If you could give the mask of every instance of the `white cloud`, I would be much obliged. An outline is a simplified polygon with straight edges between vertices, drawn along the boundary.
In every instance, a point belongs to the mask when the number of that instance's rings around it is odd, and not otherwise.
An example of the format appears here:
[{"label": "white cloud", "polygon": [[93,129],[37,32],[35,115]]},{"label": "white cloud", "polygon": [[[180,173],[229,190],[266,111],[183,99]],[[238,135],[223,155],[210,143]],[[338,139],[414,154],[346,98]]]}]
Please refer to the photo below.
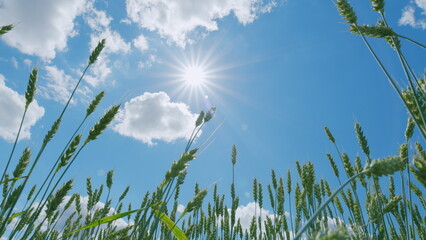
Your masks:
[{"label": "white cloud", "polygon": [[29,59],[24,59],[23,62],[27,67],[31,67],[32,63],[33,62]]},{"label": "white cloud", "polygon": [[265,13],[271,11],[272,7],[276,5],[275,0],[202,0],[204,1],[194,0],[181,1],[179,0],[126,0],[126,7],[128,18],[132,21],[136,23],[142,28],[158,32],[161,36],[182,47],[194,40],[190,38],[194,32],[204,31],[208,32],[218,30],[218,25],[217,20],[225,17],[233,13],[239,22],[245,25],[254,21],[260,13]]},{"label": "white cloud", "polygon": [[117,31],[114,31],[109,28],[107,28],[102,31],[91,35],[90,46],[91,49],[94,49],[97,45],[100,40],[105,39],[106,39],[106,42],[105,47],[103,51],[103,54],[108,53],[128,53],[130,50],[130,43],[125,42],[125,41]]},{"label": "white cloud", "polygon": [[[426,29],[426,18],[422,18],[418,19],[415,15],[416,10],[414,6],[407,5],[403,10],[401,18],[399,20],[399,25],[408,25],[414,28],[417,28]],[[416,0],[416,5],[423,10],[422,15],[426,15],[426,0]]]},{"label": "white cloud", "polygon": [[106,44],[103,53],[128,53],[130,50],[130,43],[125,42],[125,41],[118,32],[111,29],[110,24],[113,19],[107,15],[106,11],[99,10],[90,5],[89,10],[85,16],[86,22],[92,30],[94,30],[90,37],[90,49],[94,49],[97,45],[100,40],[106,39]]},{"label": "white cloud", "polygon": [[[73,213],[77,211],[74,201],[70,206],[59,219],[54,229],[61,231],[65,225],[66,221]],[[81,211],[81,215],[84,217],[80,219],[80,225],[85,225],[85,218],[89,212],[87,208],[88,202],[88,196],[84,197],[78,196],[80,197]],[[117,231],[124,228],[127,227],[129,223],[124,220],[120,218],[112,222],[112,225],[117,227]],[[61,204],[59,205],[58,209],[61,213],[64,209],[66,204],[70,200],[71,196],[65,196]],[[36,225],[41,224],[46,215],[45,211],[46,205],[41,212],[37,220],[36,221]],[[91,212],[104,208],[105,204],[101,202],[97,202],[93,208]],[[46,231],[48,224],[45,220],[41,228],[41,231]],[[115,214],[114,209],[111,207],[107,215],[108,216]],[[101,230],[107,226],[105,225],[101,225]],[[77,220],[77,216],[73,216],[73,220]],[[37,207],[38,203],[33,206]]]},{"label": "white cloud", "polygon": [[143,34],[142,34],[137,37],[137,38],[133,40],[133,45],[142,52],[148,49],[149,47],[148,41],[147,40]]},{"label": "white cloud", "polygon": [[[71,95],[71,93],[74,88],[76,83],[77,83],[77,79],[74,79],[72,76],[65,74],[63,70],[59,69],[55,66],[47,66],[43,69],[46,71],[46,76],[44,77],[48,83],[44,86],[40,86],[41,95],[46,98],[62,103],[66,103]],[[74,101],[71,102],[74,103]]]},{"label": "white cloud", "polygon": [[85,17],[86,22],[93,31],[90,36],[90,42],[89,47],[93,50],[102,39],[106,39],[105,48],[96,62],[90,69],[88,74],[85,79],[92,87],[96,87],[100,84],[106,81],[109,76],[112,72],[110,65],[109,55],[115,53],[122,53],[127,54],[131,48],[131,44],[125,41],[122,37],[119,32],[111,29],[110,24],[113,19],[107,15],[106,11],[97,10],[91,5],[88,12]]},{"label": "white cloud", "polygon": [[[5,79],[3,75],[0,75],[0,137],[7,141],[11,142],[15,140],[21,119],[24,111],[25,103],[25,97],[19,94],[15,91],[9,88],[5,84]],[[31,135],[30,130],[33,125],[43,116],[45,111],[44,108],[39,106],[35,99],[29,107],[20,135],[20,139],[29,139]]]},{"label": "white cloud", "polygon": [[109,67],[110,61],[108,57],[103,56],[98,59],[95,63],[95,64],[91,66],[90,70],[90,74],[86,75],[84,79],[87,83],[93,87],[96,87],[100,84],[105,82],[110,74],[112,73],[112,69]]},{"label": "white cloud", "polygon": [[[253,202],[249,202],[248,204],[244,206],[245,205],[239,206],[236,210],[236,219],[240,219],[241,225],[244,231],[245,230],[249,230],[251,221],[254,216],[255,216],[259,217],[261,213],[261,221],[265,221],[267,217],[271,218],[272,222],[274,219],[274,214],[269,211],[265,209],[261,209],[258,203]],[[256,211],[256,215],[255,214]]]},{"label": "white cloud", "polygon": [[421,8],[423,10],[422,14],[425,15],[426,15],[426,0],[415,0],[415,2],[419,8]]},{"label": "white cloud", "polygon": [[152,54],[150,54],[148,58],[144,61],[139,61],[138,64],[138,68],[145,69],[143,68],[148,68],[153,67],[151,66],[155,63],[159,63],[161,62],[156,55]]},{"label": "white cloud", "polygon": [[85,11],[87,0],[76,0],[72,1],[64,0],[41,0],[37,1],[29,0],[2,0],[0,6],[0,25],[11,24],[16,24],[14,30],[5,35],[2,39],[9,45],[18,49],[23,53],[38,56],[46,60],[54,59],[57,51],[62,51],[66,50],[67,42],[68,38],[77,34],[74,28],[74,19]]},{"label": "white cloud", "polygon": [[163,92],[151,93],[145,92],[143,95],[136,97],[125,103],[124,109],[119,114],[117,118],[117,124],[112,128],[117,132],[122,135],[131,137],[141,141],[149,145],[155,145],[154,140],[160,140],[168,142],[172,142],[180,138],[187,138],[192,130],[198,115],[191,113],[187,105],[182,103],[171,102],[169,96]]}]

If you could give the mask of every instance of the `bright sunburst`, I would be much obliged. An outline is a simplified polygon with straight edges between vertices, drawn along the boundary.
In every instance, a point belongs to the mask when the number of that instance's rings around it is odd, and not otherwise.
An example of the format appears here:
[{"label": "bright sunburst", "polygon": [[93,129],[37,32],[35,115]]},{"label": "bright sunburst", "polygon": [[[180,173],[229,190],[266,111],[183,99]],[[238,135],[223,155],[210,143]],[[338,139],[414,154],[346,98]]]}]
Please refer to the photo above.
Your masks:
[{"label": "bright sunburst", "polygon": [[182,79],[185,83],[191,87],[198,87],[204,84],[207,76],[206,71],[203,67],[196,65],[189,65],[191,66],[186,66],[183,70]]},{"label": "bright sunburst", "polygon": [[164,62],[170,67],[171,72],[166,74],[166,76],[171,79],[166,83],[172,85],[174,90],[169,93],[173,96],[176,96],[176,99],[185,99],[184,102],[195,104],[200,109],[210,109],[210,101],[218,102],[220,98],[219,93],[225,93],[234,96],[237,94],[231,93],[228,88],[226,88],[223,80],[227,78],[226,71],[233,67],[232,65],[226,64],[223,58],[223,52],[218,51],[216,44],[207,49],[203,49],[202,46],[196,49],[192,47],[183,50],[178,53],[170,53],[170,59],[172,60]]}]

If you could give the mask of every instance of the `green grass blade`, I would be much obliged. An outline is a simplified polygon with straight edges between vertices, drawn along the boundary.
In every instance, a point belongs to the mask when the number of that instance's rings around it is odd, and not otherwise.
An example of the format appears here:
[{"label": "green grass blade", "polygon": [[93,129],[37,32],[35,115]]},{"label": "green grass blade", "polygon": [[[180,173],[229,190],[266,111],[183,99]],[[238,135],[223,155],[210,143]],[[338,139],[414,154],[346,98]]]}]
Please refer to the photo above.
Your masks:
[{"label": "green grass blade", "polygon": [[24,179],[29,177],[27,176],[20,176],[22,177],[17,177],[3,181],[0,183],[1,184],[7,183],[12,181],[16,181],[20,179]]},{"label": "green grass blade", "polygon": [[127,216],[131,214],[139,211],[143,209],[137,209],[135,210],[129,211],[121,213],[106,217],[102,218],[91,223],[81,228],[75,230],[69,233],[68,235],[70,235],[76,232],[83,230],[101,225],[107,223],[111,222],[116,220]]},{"label": "green grass blade", "polygon": [[13,214],[13,215],[8,218],[8,222],[9,222],[14,219],[14,218],[19,216],[25,213],[25,211],[21,211],[23,212],[18,212]]},{"label": "green grass blade", "polygon": [[180,240],[188,240],[187,236],[183,233],[181,229],[177,226],[176,225],[166,214],[162,213],[158,210],[154,210],[154,212],[158,219],[162,221],[167,226],[169,230],[171,230],[175,237]]}]

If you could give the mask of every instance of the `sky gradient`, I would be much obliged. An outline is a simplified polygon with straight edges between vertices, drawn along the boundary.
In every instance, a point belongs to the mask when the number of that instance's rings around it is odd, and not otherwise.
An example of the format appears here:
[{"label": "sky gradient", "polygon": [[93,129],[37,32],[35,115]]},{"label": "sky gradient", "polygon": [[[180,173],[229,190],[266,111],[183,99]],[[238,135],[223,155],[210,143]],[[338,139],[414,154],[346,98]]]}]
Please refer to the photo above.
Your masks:
[{"label": "sky gradient", "polygon": [[[232,177],[230,156],[233,143],[237,146],[236,189],[243,207],[250,209],[252,179],[256,178],[263,183],[269,183],[271,169],[275,169],[278,176],[284,176],[289,168],[295,177],[295,160],[315,163],[318,177],[328,178],[332,173],[326,157],[327,151],[336,156],[335,148],[327,139],[322,127],[328,126],[334,134],[341,151],[347,152],[352,160],[358,154],[364,159],[352,126],[359,121],[368,139],[372,157],[378,158],[396,154],[399,146],[403,142],[407,116],[401,102],[359,37],[351,34],[331,1],[303,0],[128,0],[124,1],[90,0],[0,0],[0,26],[14,23],[15,29],[0,38],[0,164],[2,168],[12,146],[24,106],[24,97],[28,76],[33,67],[40,68],[36,100],[30,108],[18,148],[18,153],[28,146],[37,150],[44,135],[58,116],[86,64],[91,51],[101,39],[106,38],[106,47],[97,62],[88,72],[74,98],[57,135],[42,157],[33,179],[44,176],[85,113],[88,104],[101,90],[107,93],[97,111],[83,128],[82,133],[87,134],[93,124],[112,104],[121,104],[120,114],[109,129],[83,151],[66,177],[75,179],[75,191],[85,193],[85,177],[91,177],[95,187],[104,182],[107,170],[115,169],[115,183],[113,194],[120,194],[127,185],[132,185],[127,200],[137,203],[146,191],[153,191],[163,178],[166,171],[183,151],[199,112],[215,106],[218,111],[195,142],[194,147],[201,146],[200,155],[190,165],[182,200],[184,204],[192,198],[194,184],[198,182],[201,188],[210,188],[217,182],[221,193],[228,193]],[[397,33],[422,41],[426,38],[426,0],[387,1],[386,14],[389,23]],[[394,79],[404,78],[395,53],[382,40],[370,39],[371,43]],[[416,73],[421,76],[426,58],[421,48],[403,40],[403,50]],[[353,2],[360,24],[375,24],[379,16],[370,10],[370,0]],[[192,75],[203,75],[204,82],[197,85],[186,80]]]}]

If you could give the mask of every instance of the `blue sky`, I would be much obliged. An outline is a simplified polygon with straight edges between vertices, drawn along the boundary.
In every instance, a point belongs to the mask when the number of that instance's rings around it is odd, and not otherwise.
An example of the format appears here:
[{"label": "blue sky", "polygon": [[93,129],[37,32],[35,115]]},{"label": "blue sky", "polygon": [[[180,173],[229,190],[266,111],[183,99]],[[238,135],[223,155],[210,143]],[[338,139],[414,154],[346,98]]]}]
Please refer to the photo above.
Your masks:
[{"label": "blue sky", "polygon": [[[332,174],[325,153],[335,154],[334,147],[327,139],[322,126],[328,126],[334,134],[342,151],[346,151],[353,160],[357,154],[363,157],[353,130],[354,121],[360,122],[369,141],[372,157],[377,158],[395,154],[399,145],[404,142],[404,131],[407,117],[401,102],[359,37],[350,34],[332,1],[300,0],[206,0],[202,1],[157,0],[98,1],[90,0],[50,0],[28,1],[0,0],[0,25],[15,24],[15,29],[0,39],[0,131],[1,167],[7,159],[23,108],[23,98],[29,73],[34,66],[39,68],[39,88],[18,147],[18,153],[27,146],[37,150],[42,138],[58,115],[85,65],[90,52],[101,38],[106,38],[107,45],[98,62],[90,69],[65,116],[62,127],[44,154],[35,174],[35,178],[44,176],[84,114],[88,103],[99,91],[106,90],[106,97],[83,130],[84,135],[111,104],[122,103],[120,116],[104,134],[85,149],[66,177],[76,179],[75,191],[85,192],[85,177],[91,177],[95,186],[103,183],[108,170],[115,169],[115,193],[119,194],[128,185],[132,185],[128,200],[136,203],[147,190],[154,190],[171,164],[182,153],[198,112],[217,106],[216,116],[206,126],[193,146],[204,146],[198,158],[192,162],[183,192],[182,204],[191,199],[193,186],[197,181],[203,189],[218,183],[221,193],[228,193],[231,180],[231,146],[237,145],[236,186],[243,206],[251,202],[251,182],[255,176],[261,183],[269,183],[271,169],[275,169],[278,176],[284,176],[289,168],[296,176],[294,160],[314,162],[318,177],[329,178]],[[407,1],[387,1],[386,10],[388,21],[397,33],[422,41],[426,36],[426,4],[425,0]],[[382,40],[370,39],[373,46],[395,79],[403,78],[396,55]],[[403,48],[411,65],[420,77],[426,59],[420,48],[404,41]],[[354,2],[360,24],[374,24],[379,16],[371,12],[369,0]],[[187,80],[195,75],[205,79],[201,84],[193,84]]]}]

